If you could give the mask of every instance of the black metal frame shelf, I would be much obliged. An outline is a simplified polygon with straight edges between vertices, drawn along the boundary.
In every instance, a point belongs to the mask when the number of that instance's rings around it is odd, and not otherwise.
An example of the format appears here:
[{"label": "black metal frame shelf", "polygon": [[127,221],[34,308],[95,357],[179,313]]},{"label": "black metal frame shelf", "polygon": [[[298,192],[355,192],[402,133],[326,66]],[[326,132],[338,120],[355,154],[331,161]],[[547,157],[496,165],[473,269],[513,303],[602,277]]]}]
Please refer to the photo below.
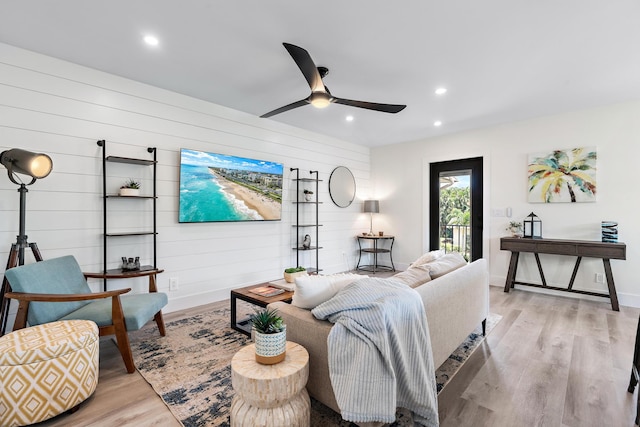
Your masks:
[{"label": "black metal frame shelf", "polygon": [[[138,277],[143,275],[156,274],[153,272],[163,272],[157,268],[157,178],[157,151],[155,147],[148,147],[147,152],[153,155],[153,159],[146,159],[106,155],[106,140],[98,140],[97,145],[102,147],[103,209],[103,269],[102,273],[95,273],[93,277],[99,277],[103,278],[103,290],[107,291],[107,278],[123,278]],[[127,236],[144,236],[149,235],[153,236],[153,265],[146,265],[141,267],[140,271],[120,271],[120,274],[117,273],[118,269],[107,269],[108,241],[111,237],[117,238]],[[144,231],[109,233],[108,230],[108,199],[125,199],[152,200],[153,204],[152,209],[152,231]],[[121,163],[142,166],[152,166],[152,171],[153,191],[152,195],[123,196],[117,194],[107,194],[107,166],[108,162],[115,163]]]},{"label": "black metal frame shelf", "polygon": [[[309,171],[310,175],[315,175],[315,178],[301,178],[299,175],[300,171],[299,168],[290,168],[291,172],[295,171],[296,176],[293,180],[296,184],[296,200],[292,202],[296,207],[296,223],[291,226],[297,229],[315,227],[315,243],[318,244],[319,240],[319,228],[323,225],[319,223],[319,205],[323,203],[318,200],[318,194],[319,184],[322,180],[319,179],[319,171]],[[300,252],[315,251],[315,267],[305,267],[309,274],[316,274],[322,270],[319,267],[319,250],[323,248],[320,246],[312,246],[308,248],[304,248],[300,239],[301,235],[298,231],[296,234],[296,245],[291,249],[296,251],[296,265],[300,266]],[[312,201],[300,200],[300,182],[307,183],[315,183],[315,200]],[[300,223],[300,209],[305,207],[302,205],[315,205],[315,223]]]}]

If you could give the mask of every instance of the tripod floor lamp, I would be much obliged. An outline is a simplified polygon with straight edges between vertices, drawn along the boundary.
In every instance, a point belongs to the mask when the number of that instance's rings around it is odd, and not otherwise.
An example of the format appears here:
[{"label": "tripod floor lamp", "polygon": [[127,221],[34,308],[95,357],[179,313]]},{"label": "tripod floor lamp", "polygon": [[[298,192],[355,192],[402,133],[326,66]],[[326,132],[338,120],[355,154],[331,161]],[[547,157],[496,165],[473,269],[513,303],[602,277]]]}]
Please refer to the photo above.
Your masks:
[{"label": "tripod floor lamp", "polygon": [[[9,179],[15,184],[19,186],[18,190],[20,197],[19,232],[16,243],[12,244],[7,263],[6,270],[24,264],[24,256],[25,248],[29,247],[32,251],[36,260],[41,261],[42,257],[35,243],[28,243],[25,231],[25,219],[27,186],[35,183],[37,179],[42,179],[49,175],[52,169],[52,160],[47,154],[35,153],[20,149],[11,149],[0,153],[0,163],[7,168]],[[5,334],[10,302],[4,295],[12,290],[5,276],[0,291],[1,296],[0,315],[0,336]],[[27,175],[32,181],[24,183],[17,174]]]}]

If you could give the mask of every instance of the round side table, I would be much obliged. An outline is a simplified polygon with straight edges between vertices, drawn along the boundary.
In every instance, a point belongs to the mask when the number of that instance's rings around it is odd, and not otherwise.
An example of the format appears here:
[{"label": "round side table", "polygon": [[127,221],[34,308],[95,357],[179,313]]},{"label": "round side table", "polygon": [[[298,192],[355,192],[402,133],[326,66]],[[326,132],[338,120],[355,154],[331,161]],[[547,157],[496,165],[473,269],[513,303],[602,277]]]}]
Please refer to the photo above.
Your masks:
[{"label": "round side table", "polygon": [[255,345],[251,344],[242,348],[233,357],[231,363],[231,373],[232,385],[235,392],[231,405],[230,418],[231,426],[296,426],[305,427],[310,425],[310,400],[305,387],[308,377],[308,367],[309,356],[305,348],[294,342],[288,341],[286,345],[286,357],[284,361],[273,365],[263,365],[255,362]]}]

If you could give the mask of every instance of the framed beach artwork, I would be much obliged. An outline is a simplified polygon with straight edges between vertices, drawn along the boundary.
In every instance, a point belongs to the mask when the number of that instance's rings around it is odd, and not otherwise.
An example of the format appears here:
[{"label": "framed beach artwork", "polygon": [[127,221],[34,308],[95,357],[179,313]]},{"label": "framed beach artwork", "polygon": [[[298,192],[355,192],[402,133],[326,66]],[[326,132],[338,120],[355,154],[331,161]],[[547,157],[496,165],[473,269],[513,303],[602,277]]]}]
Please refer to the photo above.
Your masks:
[{"label": "framed beach artwork", "polygon": [[528,201],[532,203],[596,202],[596,168],[597,152],[595,147],[585,147],[530,154],[528,158]]},{"label": "framed beach artwork", "polygon": [[180,154],[179,203],[179,223],[246,221],[272,221],[281,219],[282,201],[283,165],[279,163],[188,149],[181,149]]}]

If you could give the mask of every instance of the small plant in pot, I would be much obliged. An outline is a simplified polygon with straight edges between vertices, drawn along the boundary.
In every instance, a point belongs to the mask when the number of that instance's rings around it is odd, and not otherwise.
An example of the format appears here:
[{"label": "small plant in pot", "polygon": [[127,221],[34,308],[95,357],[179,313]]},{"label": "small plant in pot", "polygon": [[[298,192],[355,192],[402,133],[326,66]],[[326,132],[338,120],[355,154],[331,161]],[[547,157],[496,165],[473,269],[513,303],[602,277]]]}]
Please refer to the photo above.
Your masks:
[{"label": "small plant in pot", "polygon": [[307,275],[307,271],[304,267],[298,266],[299,267],[294,267],[285,269],[284,272],[284,277],[285,281],[289,283],[293,283],[295,282],[295,278],[300,276]]},{"label": "small plant in pot", "polygon": [[135,179],[130,179],[124,183],[120,188],[119,193],[120,196],[138,196],[139,194],[140,188],[141,186],[139,182],[134,180]]},{"label": "small plant in pot", "polygon": [[522,237],[523,235],[523,226],[521,222],[514,221],[510,221],[509,226],[505,229],[510,232],[511,232],[512,236],[515,237]]},{"label": "small plant in pot", "polygon": [[286,355],[286,327],[277,311],[278,310],[265,308],[257,311],[251,316],[251,323],[253,328],[255,344],[255,357],[257,362],[262,364],[269,365],[278,363],[284,360]]}]

